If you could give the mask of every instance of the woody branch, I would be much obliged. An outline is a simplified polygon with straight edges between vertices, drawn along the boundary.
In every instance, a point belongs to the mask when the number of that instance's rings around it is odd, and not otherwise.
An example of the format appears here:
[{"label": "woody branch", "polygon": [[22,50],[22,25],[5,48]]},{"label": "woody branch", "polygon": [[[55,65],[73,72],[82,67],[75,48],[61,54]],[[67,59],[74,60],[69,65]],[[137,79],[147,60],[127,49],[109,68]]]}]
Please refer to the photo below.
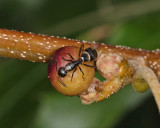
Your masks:
[{"label": "woody branch", "polygon": [[0,29],[0,56],[5,57],[13,58],[31,61],[36,62],[48,62],[49,59],[52,53],[54,53],[56,49],[66,46],[75,46],[80,47],[81,43],[84,43],[84,47],[91,47],[96,49],[98,53],[114,53],[128,60],[130,59],[135,60],[152,69],[157,75],[160,79],[160,51],[159,49],[150,51],[151,50],[134,49],[129,47],[119,46],[114,46],[101,43],[102,44],[99,43],[83,41],[76,40],[64,38],[55,37],[53,36],[39,35],[31,33],[20,32],[12,30]]}]

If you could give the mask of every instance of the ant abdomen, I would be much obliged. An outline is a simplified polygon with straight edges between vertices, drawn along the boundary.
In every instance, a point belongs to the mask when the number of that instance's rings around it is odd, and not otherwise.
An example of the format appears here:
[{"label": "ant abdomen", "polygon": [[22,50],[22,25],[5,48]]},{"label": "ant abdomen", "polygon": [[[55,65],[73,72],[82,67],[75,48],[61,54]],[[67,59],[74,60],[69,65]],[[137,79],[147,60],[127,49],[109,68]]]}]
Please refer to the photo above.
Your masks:
[{"label": "ant abdomen", "polygon": [[97,51],[95,49],[91,48],[88,48],[84,50],[90,55],[90,60],[89,61],[95,60],[97,57]]},{"label": "ant abdomen", "polygon": [[97,51],[95,49],[91,48],[89,48],[85,49],[86,50],[82,53],[81,57],[82,61],[87,62],[88,61],[92,61],[96,59],[97,57]]}]

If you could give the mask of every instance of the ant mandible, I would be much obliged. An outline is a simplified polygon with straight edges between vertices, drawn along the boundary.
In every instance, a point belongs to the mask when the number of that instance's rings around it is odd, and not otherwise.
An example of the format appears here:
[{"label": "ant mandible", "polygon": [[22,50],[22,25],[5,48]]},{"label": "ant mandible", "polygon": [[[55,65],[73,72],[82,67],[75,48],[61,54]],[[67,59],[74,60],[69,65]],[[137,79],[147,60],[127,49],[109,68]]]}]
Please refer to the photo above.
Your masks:
[{"label": "ant mandible", "polygon": [[[71,63],[66,64],[65,67],[60,67],[58,70],[58,74],[59,76],[58,81],[64,86],[66,86],[64,82],[62,81],[61,77],[65,77],[69,71],[70,71],[74,70],[72,74],[71,81],[72,81],[75,71],[76,73],[77,67],[78,67],[82,74],[83,76],[84,74],[84,73],[79,65],[79,64],[89,67],[94,68],[95,66],[88,65],[86,64],[81,63],[84,62],[94,61],[97,57],[97,51],[95,49],[91,48],[89,48],[85,49],[83,53],[82,54],[81,53],[82,49],[84,49],[84,44],[82,44],[79,50],[79,53],[78,60],[74,60],[74,59],[70,53],[66,53],[70,56],[71,60],[70,60],[63,58],[65,61],[69,61]],[[57,59],[56,61],[56,71],[57,69]],[[80,53],[82,55],[80,57]]]}]

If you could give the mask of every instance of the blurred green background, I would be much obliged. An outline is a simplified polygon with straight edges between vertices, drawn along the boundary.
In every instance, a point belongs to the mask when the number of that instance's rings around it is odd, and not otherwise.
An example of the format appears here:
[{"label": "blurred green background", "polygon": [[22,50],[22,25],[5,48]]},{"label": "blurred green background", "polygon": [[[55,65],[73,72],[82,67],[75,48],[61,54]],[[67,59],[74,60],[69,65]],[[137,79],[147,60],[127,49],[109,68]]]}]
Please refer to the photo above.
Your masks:
[{"label": "blurred green background", "polygon": [[[130,85],[122,89],[117,93],[111,96],[110,98],[98,103],[94,103],[90,105],[83,105],[78,97],[67,97],[55,91],[49,82],[47,75],[47,64],[37,63],[33,63],[25,61],[4,58],[0,58],[0,128],[152,128],[159,128],[160,124],[158,111],[153,97],[150,91],[143,93],[136,93]],[[64,36],[84,40],[102,42],[110,44],[130,46],[135,48],[152,49],[160,48],[160,0],[0,0],[0,28],[14,29],[21,31],[38,33],[50,35]],[[99,75],[95,75],[100,79],[102,79]]]}]

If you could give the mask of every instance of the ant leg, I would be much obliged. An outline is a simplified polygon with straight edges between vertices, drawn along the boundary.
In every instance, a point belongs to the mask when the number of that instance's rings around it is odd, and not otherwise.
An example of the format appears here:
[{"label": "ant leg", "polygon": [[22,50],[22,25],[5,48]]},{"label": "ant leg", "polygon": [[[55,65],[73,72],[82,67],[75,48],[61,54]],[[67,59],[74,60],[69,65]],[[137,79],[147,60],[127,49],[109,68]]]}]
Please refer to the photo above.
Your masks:
[{"label": "ant leg", "polygon": [[57,70],[57,59],[56,61],[56,72]]},{"label": "ant leg", "polygon": [[61,77],[59,77],[58,80],[62,85],[66,87],[65,83],[62,81]]},{"label": "ant leg", "polygon": [[80,70],[83,75],[83,77],[82,75],[84,81],[85,77],[84,79],[84,73],[79,65],[78,66]]},{"label": "ant leg", "polygon": [[72,81],[74,74],[77,69],[76,67],[72,74],[71,81]]},{"label": "ant leg", "polygon": [[78,66],[80,70],[84,77],[84,73],[79,65]]},{"label": "ant leg", "polygon": [[80,59],[80,55],[83,47],[84,50],[84,44],[82,43],[79,50],[79,57]]},{"label": "ant leg", "polygon": [[72,60],[65,59],[63,56],[63,60],[73,62]]},{"label": "ant leg", "polygon": [[63,60],[72,62],[73,64],[74,59],[70,53],[67,53],[70,57],[72,60],[66,59],[63,57]]},{"label": "ant leg", "polygon": [[67,53],[73,61],[74,61],[74,59],[70,53]]},{"label": "ant leg", "polygon": [[96,66],[93,66],[85,64],[79,63],[82,65],[93,68]]}]

